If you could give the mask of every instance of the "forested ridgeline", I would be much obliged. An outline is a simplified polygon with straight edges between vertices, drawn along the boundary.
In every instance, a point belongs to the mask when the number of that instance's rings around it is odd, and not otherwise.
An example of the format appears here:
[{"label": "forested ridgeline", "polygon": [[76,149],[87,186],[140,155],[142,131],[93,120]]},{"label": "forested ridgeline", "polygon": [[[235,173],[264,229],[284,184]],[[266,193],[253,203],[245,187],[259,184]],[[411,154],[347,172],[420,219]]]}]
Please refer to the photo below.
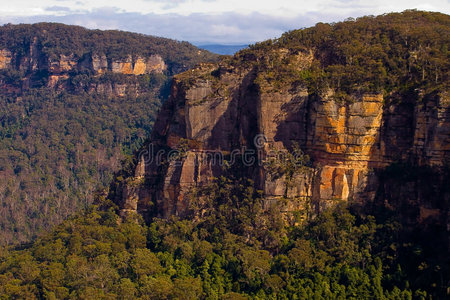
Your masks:
[{"label": "forested ridgeline", "polygon": [[[120,169],[122,160],[133,153],[149,135],[161,103],[168,95],[172,75],[193,66],[201,61],[215,60],[217,56],[199,49],[188,43],[127,32],[90,30],[81,27],[50,23],[40,23],[31,25],[5,25],[0,27],[0,150],[0,244],[26,242],[92,202],[94,190],[108,186],[114,172]],[[159,69],[154,71],[147,65],[136,74],[123,72],[134,67],[128,57],[147,57],[158,54],[163,60],[154,62]],[[109,69],[115,60],[119,60],[122,68],[117,70]],[[105,57],[103,62],[92,62],[94,56]],[[83,60],[89,62],[90,68],[81,68]]]},{"label": "forested ridgeline", "polygon": [[[447,14],[410,10],[399,13],[393,13],[376,16],[367,16],[331,24],[319,23],[312,27],[287,32],[279,38],[255,44],[241,51],[231,59],[233,65],[257,65],[260,74],[259,83],[265,82],[276,88],[281,84],[291,83],[295,86],[306,86],[311,93],[321,93],[332,88],[341,94],[343,100],[348,100],[348,94],[357,92],[364,93],[383,93],[388,96],[394,93],[411,93],[419,89],[423,94],[438,90],[449,90],[449,68],[450,18]],[[298,64],[302,63],[296,55],[311,56],[312,66],[299,72]]]},{"label": "forested ridgeline", "polygon": [[216,60],[217,56],[205,50],[200,49],[187,42],[182,42],[165,38],[129,32],[114,30],[91,30],[78,26],[55,23],[38,23],[34,24],[21,24],[17,25],[7,24],[0,27],[0,50],[9,50],[13,55],[13,61],[19,67],[23,58],[30,54],[35,55],[39,52],[43,56],[36,58],[41,61],[48,59],[56,59],[64,56],[73,58],[77,61],[81,61],[88,55],[105,55],[108,60],[122,60],[130,56],[135,58],[139,56],[144,58],[153,55],[160,55],[168,66],[171,73],[177,73],[192,67],[200,62]]}]

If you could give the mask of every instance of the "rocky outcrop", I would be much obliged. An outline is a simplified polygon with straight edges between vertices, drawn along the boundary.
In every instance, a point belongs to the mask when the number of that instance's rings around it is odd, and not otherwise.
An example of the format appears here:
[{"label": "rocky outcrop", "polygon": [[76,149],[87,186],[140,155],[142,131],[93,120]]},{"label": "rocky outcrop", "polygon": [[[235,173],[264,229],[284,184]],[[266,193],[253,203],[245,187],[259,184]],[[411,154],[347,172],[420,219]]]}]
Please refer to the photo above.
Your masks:
[{"label": "rocky outcrop", "polygon": [[[261,73],[257,68],[224,64],[220,65],[205,65],[177,76],[174,81],[170,98],[165,104],[154,127],[150,144],[140,156],[132,184],[126,186],[118,202],[128,213],[130,206],[145,216],[156,215],[164,217],[186,214],[189,204],[188,192],[192,187],[201,186],[215,177],[224,174],[223,161],[227,160],[232,169],[239,169],[240,175],[253,179],[257,188],[263,191],[266,206],[283,201],[285,212],[312,210],[317,211],[341,201],[363,204],[389,200],[392,188],[381,174],[389,166],[400,161],[408,161],[417,166],[442,168],[450,158],[450,111],[448,94],[421,95],[420,90],[414,99],[389,97],[378,94],[356,93],[343,100],[331,89],[321,95],[313,94],[305,87],[289,84],[275,86],[269,82],[261,79]],[[311,157],[312,163],[305,171],[294,176],[288,185],[284,176],[272,176],[264,162],[275,151],[291,151],[296,144]],[[437,210],[416,190],[416,220],[428,217],[444,218],[445,210]],[[165,161],[162,157],[175,149],[179,149],[181,143],[188,143],[182,158]],[[297,57],[295,66],[300,71],[309,67],[312,55],[304,52],[303,57]]]},{"label": "rocky outcrop", "polygon": [[137,57],[134,61],[130,54],[126,59],[122,60],[115,61],[111,61],[111,66],[110,68],[113,73],[129,74],[138,75],[147,74],[153,72],[157,73],[161,73],[167,68],[161,56],[157,55],[153,55],[147,58]]},{"label": "rocky outcrop", "polygon": [[153,73],[161,73],[168,68],[161,56],[155,54],[146,58],[138,56],[134,58],[130,55],[123,59],[110,59],[104,54],[87,54],[82,57],[78,57],[74,54],[66,55],[61,54],[53,57],[48,57],[48,55],[39,51],[37,47],[32,44],[27,54],[23,55],[14,53],[7,49],[0,49],[0,69],[15,69],[26,72],[30,72],[38,70],[45,70],[54,75],[66,73],[71,71],[88,70],[96,74],[102,74],[108,71],[115,73],[139,75]]},{"label": "rocky outcrop", "polygon": [[[64,55],[65,54],[52,55],[42,52],[39,48],[38,40],[34,39],[29,48],[25,54],[17,53],[8,49],[0,49],[0,70],[9,70],[21,74],[22,79],[20,88],[25,89],[38,83],[45,79],[46,86],[55,89],[67,89],[67,82],[69,78],[75,74],[87,72],[97,77],[108,72],[129,75],[139,75],[164,72],[167,68],[166,64],[160,55],[155,54],[148,57],[133,57],[129,55],[122,59],[112,59],[103,54],[88,53],[80,57],[74,54]],[[119,95],[123,95],[125,91],[120,91],[120,88],[115,86],[104,86],[100,84],[93,88],[88,86],[88,90],[105,91],[110,91],[111,94]],[[3,87],[4,91],[12,88]]]},{"label": "rocky outcrop", "polygon": [[12,52],[7,49],[0,49],[0,69],[5,69],[9,67],[10,67],[11,62],[12,58]]},{"label": "rocky outcrop", "polygon": [[58,57],[53,59],[49,59],[48,61],[48,65],[47,65],[49,73],[54,74],[61,74],[66,73],[72,70],[77,67],[77,62],[75,56],[72,54],[67,56],[62,54]]}]

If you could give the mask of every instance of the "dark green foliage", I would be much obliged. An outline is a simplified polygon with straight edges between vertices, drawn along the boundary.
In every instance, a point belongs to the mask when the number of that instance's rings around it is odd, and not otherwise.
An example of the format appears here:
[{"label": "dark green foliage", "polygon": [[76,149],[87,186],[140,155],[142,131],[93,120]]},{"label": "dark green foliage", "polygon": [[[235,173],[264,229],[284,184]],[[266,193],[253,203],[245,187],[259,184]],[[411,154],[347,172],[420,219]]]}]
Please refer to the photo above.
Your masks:
[{"label": "dark green foliage", "polygon": [[[276,88],[288,84],[308,86],[310,93],[320,93],[330,88],[347,94],[357,92],[383,92],[387,94],[394,92],[404,93],[421,89],[427,92],[448,89],[450,65],[448,46],[450,42],[450,17],[444,14],[410,10],[400,13],[392,13],[375,17],[368,16],[332,24],[319,23],[314,27],[287,32],[277,39],[256,44],[245,50],[240,51],[233,61],[239,65],[254,64],[263,72],[264,80]],[[311,50],[314,57],[312,64],[307,70],[299,70],[297,62],[290,59],[298,54],[308,56]],[[287,49],[289,56],[283,56],[282,49]]]},{"label": "dark green foliage", "polygon": [[110,97],[102,95],[60,93],[58,94],[44,89],[30,91],[16,98],[6,96],[0,97],[1,120],[0,127],[0,190],[2,202],[0,223],[2,243],[28,240],[42,229],[46,229],[92,202],[93,189],[106,187],[111,180],[113,172],[120,168],[124,155],[130,155],[139,147],[149,134],[160,104],[158,89],[144,93],[137,97]]},{"label": "dark green foliage", "polygon": [[[101,211],[92,206],[84,215],[70,218],[50,233],[21,250],[0,248],[0,297],[76,299],[82,298],[111,299],[344,299],[411,299],[413,295],[419,299],[445,297],[449,269],[445,249],[436,250],[430,241],[437,236],[430,235],[428,239],[411,237],[426,234],[420,230],[412,233],[403,229],[394,217],[381,214],[376,217],[351,213],[342,205],[324,212],[301,228],[285,225],[279,214],[261,210],[261,202],[249,184],[223,179],[218,180],[203,191],[197,191],[198,202],[203,203],[204,213],[200,219],[197,213],[186,219],[155,220],[147,226],[141,221],[120,221],[113,208]],[[272,236],[272,243],[268,243],[267,236]]]}]

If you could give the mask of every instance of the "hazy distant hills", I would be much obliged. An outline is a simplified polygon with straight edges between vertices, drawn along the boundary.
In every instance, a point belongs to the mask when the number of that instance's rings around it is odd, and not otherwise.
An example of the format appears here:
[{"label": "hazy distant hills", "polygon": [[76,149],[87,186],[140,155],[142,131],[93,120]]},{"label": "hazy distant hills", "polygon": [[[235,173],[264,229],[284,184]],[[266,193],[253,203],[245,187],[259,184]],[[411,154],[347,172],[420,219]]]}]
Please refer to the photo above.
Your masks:
[{"label": "hazy distant hills", "polygon": [[211,52],[223,55],[233,55],[238,51],[244,48],[248,47],[248,45],[230,45],[214,44],[210,44],[208,45],[198,45],[199,48],[207,50]]}]

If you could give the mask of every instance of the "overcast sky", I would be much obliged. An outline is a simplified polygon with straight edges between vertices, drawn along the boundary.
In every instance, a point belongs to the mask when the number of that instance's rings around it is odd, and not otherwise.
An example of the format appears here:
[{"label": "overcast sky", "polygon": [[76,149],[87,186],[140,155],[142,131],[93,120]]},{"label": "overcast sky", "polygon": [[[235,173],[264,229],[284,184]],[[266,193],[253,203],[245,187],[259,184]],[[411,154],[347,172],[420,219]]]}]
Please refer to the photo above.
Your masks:
[{"label": "overcast sky", "polygon": [[450,0],[285,0],[257,1],[233,0],[90,0],[0,0],[0,24],[11,23],[59,22],[84,26],[89,28],[108,29],[119,29],[188,41],[198,44],[246,44],[280,36],[285,31],[311,26],[318,22],[332,22],[344,20],[348,17],[357,17],[367,15],[375,15],[408,9],[415,9],[450,13]]}]

